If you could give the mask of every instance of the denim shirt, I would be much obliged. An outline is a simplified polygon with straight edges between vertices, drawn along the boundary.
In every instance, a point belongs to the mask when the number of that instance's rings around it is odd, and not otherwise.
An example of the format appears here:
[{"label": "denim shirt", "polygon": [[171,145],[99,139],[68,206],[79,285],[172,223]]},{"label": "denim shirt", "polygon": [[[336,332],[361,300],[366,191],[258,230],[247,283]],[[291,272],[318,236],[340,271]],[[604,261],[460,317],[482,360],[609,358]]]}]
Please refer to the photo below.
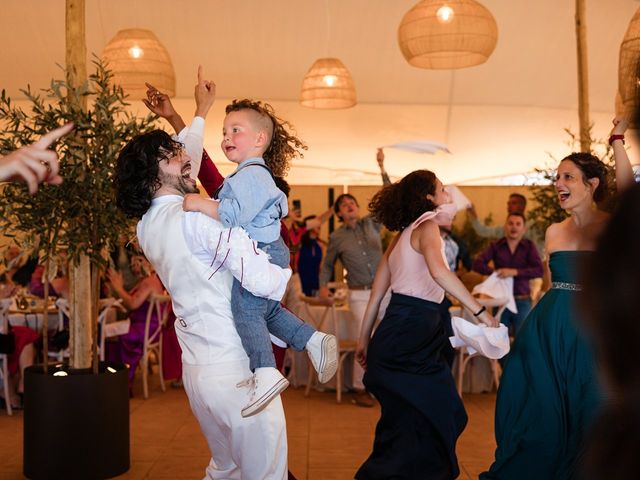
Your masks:
[{"label": "denim shirt", "polygon": [[218,213],[221,222],[226,228],[238,226],[243,227],[252,239],[259,242],[268,243],[276,241],[280,235],[280,219],[288,214],[288,203],[285,194],[276,186],[270,173],[266,168],[251,165],[261,165],[266,166],[263,158],[255,157],[243,161],[232,174],[226,177],[218,195],[220,202]]}]

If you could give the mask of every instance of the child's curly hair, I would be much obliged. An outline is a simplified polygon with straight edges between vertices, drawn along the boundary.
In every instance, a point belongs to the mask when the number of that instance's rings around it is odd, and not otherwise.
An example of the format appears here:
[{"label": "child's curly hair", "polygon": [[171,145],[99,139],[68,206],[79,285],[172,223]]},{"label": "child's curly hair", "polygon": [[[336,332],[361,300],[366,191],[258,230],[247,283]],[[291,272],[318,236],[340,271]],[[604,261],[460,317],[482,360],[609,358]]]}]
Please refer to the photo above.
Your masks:
[{"label": "child's curly hair", "polygon": [[297,156],[304,158],[302,151],[308,148],[304,142],[295,136],[295,131],[292,125],[288,122],[276,116],[273,107],[269,104],[247,99],[235,100],[225,108],[226,115],[231,112],[249,109],[255,111],[261,116],[270,120],[273,129],[267,129],[270,136],[268,147],[263,155],[266,164],[270,169],[273,175],[277,177],[284,177],[290,167],[290,161]]}]

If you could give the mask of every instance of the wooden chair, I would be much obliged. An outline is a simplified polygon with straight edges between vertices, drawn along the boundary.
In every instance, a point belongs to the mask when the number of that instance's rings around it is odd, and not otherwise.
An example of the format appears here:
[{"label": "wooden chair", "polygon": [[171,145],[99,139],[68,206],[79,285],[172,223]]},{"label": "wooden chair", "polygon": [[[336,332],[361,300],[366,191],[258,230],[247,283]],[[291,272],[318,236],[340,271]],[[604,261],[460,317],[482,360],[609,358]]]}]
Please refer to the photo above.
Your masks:
[{"label": "wooden chair", "polygon": [[[11,400],[9,384],[8,355],[0,352],[0,373],[2,380],[5,401],[7,414],[11,417],[12,413]],[[9,329],[9,324],[8,317],[10,307],[12,302],[11,298],[0,300],[0,333],[8,333]]]},{"label": "wooden chair", "polygon": [[[99,308],[98,316],[99,334],[100,335],[98,348],[100,361],[104,361],[105,357],[105,337],[104,333],[106,320],[109,312],[112,309],[118,308],[125,311],[122,305],[122,299],[108,298],[100,299],[98,308]],[[70,319],[70,309],[68,300],[62,298],[58,298],[55,303],[58,310],[58,323],[57,332],[64,330],[64,319],[65,315]],[[49,356],[60,362],[69,357],[69,348],[62,349],[57,352],[49,352]]]},{"label": "wooden chair", "polygon": [[[150,355],[153,353],[157,360],[161,388],[163,392],[166,391],[163,375],[162,366],[162,330],[167,321],[169,309],[169,303],[171,300],[168,295],[152,295],[146,317],[143,351],[143,355],[140,364],[142,370],[143,380],[143,395],[146,400],[149,396],[148,389],[148,380]],[[151,331],[151,323],[154,313],[158,321],[157,328]]]},{"label": "wooden chair", "polygon": [[124,312],[127,312],[122,305],[122,300],[111,297],[108,298],[100,299],[99,306],[98,322],[99,328],[99,355],[100,361],[105,361],[105,339],[109,336],[106,332],[106,322],[110,311],[113,310],[119,309]]},{"label": "wooden chair", "polygon": [[[344,340],[340,339],[337,321],[338,315],[335,304],[331,305],[325,305],[316,298],[312,297],[300,296],[304,303],[303,309],[301,313],[305,320],[312,324],[319,331],[329,333],[333,333],[336,337],[338,345],[338,366],[335,377],[336,385],[336,399],[337,403],[341,403],[342,396],[343,374],[343,367],[346,358],[355,353],[357,341],[353,340]],[[305,396],[308,396],[313,385],[317,379],[317,375],[310,361],[309,366],[307,384],[305,391]],[[311,310],[309,306],[323,306],[324,309],[318,318]]]},{"label": "wooden chair", "polygon": [[[58,319],[57,332],[60,332],[64,330],[64,320],[65,316],[70,319],[70,309],[68,300],[63,298],[58,298],[55,302],[56,307],[58,311]],[[49,351],[48,356],[60,362],[64,362],[64,358],[70,358],[69,347],[63,348],[56,352]]]},{"label": "wooden chair", "polygon": [[[460,396],[462,396],[464,374],[467,366],[472,358],[479,356],[479,352],[470,356],[465,346],[457,349],[456,360],[456,366],[454,374],[457,390]],[[502,298],[496,299],[486,298],[488,299],[477,299],[478,302],[489,309],[498,308],[494,317],[499,322],[502,314],[506,308],[507,300]],[[492,387],[498,388],[500,383],[501,367],[497,359],[487,359],[490,364],[492,379]],[[464,307],[462,317],[474,323],[478,323],[477,319],[472,315],[474,314]]]}]

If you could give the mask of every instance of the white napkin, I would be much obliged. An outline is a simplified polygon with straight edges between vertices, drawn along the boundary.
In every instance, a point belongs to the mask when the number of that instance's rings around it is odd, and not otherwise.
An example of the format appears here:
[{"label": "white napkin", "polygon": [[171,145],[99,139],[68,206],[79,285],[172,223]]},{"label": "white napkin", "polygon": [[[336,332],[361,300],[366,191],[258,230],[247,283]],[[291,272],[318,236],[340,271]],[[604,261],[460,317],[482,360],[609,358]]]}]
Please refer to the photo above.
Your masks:
[{"label": "white napkin", "polygon": [[499,359],[506,355],[510,349],[510,344],[508,332],[508,328],[502,324],[496,328],[488,327],[484,324],[474,324],[460,317],[455,316],[451,318],[454,335],[449,338],[451,345],[455,348],[463,346],[467,346],[467,351],[472,355],[477,352],[486,357],[492,359]]},{"label": "white napkin", "polygon": [[472,294],[483,294],[495,299],[506,298],[508,299],[506,306],[506,308],[516,315],[517,309],[515,299],[513,293],[513,277],[500,278],[496,272],[493,272],[486,280],[474,287]]},{"label": "white napkin", "polygon": [[466,197],[458,187],[454,185],[446,185],[445,189],[448,193],[451,199],[452,203],[456,205],[457,211],[463,210],[468,208],[472,205],[470,200]]},{"label": "white napkin", "polygon": [[399,142],[394,144],[386,145],[380,148],[392,148],[417,153],[435,154],[438,151],[443,151],[447,153],[451,153],[446,145],[439,143],[426,140],[416,140],[410,141]]},{"label": "white napkin", "polygon": [[130,329],[130,319],[123,320],[107,323],[104,326],[104,334],[106,339],[107,338],[127,334]]}]

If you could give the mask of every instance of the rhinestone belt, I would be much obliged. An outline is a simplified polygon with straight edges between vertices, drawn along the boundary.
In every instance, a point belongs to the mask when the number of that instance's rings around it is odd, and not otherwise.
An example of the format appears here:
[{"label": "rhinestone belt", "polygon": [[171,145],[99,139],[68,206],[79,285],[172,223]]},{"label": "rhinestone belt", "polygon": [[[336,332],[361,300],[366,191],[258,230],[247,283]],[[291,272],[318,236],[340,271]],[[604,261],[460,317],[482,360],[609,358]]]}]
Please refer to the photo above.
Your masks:
[{"label": "rhinestone belt", "polygon": [[582,290],[582,286],[578,284],[571,283],[565,282],[552,282],[551,287],[551,288],[556,289],[575,291],[580,291]]}]

